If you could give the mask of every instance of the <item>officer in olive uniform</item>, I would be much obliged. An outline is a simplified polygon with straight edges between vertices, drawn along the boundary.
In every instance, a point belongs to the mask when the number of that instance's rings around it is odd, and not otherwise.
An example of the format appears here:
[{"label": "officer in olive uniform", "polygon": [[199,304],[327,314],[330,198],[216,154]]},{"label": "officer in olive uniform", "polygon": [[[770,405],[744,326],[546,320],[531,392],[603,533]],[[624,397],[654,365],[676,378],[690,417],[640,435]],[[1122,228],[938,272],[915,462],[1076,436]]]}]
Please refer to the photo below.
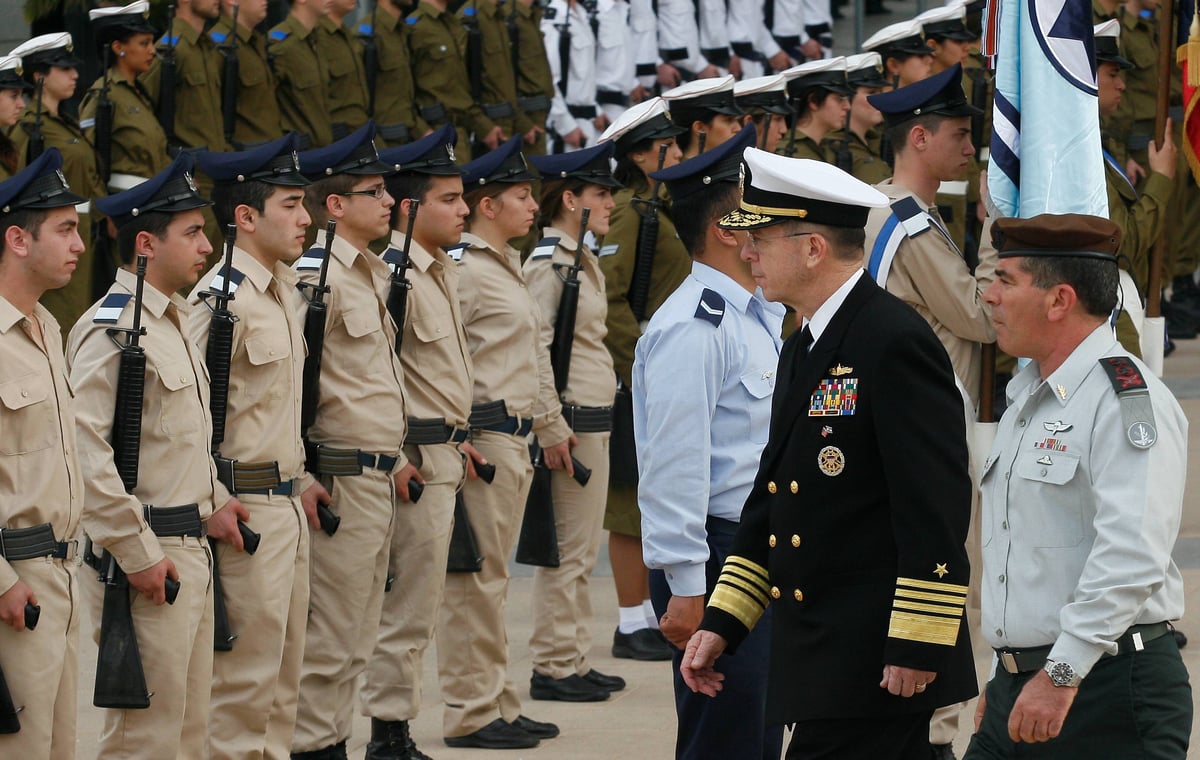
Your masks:
[{"label": "officer in olive uniform", "polygon": [[830,132],[823,143],[834,159],[835,165],[862,181],[873,185],[883,181],[891,176],[891,169],[879,154],[881,114],[868,102],[867,97],[880,91],[889,85],[880,73],[881,58],[878,53],[868,52],[847,58],[847,84],[854,92],[851,96],[848,120],[849,130],[843,129]]},{"label": "officer in olive uniform", "polygon": [[508,21],[516,31],[515,44],[517,107],[527,115],[537,131],[536,141],[525,152],[530,155],[540,155],[546,152],[546,124],[555,88],[541,31],[542,16],[551,11],[532,0],[510,0]]},{"label": "officer in olive uniform", "polygon": [[[15,146],[20,154],[26,154],[30,135],[40,130],[46,148],[55,147],[62,153],[62,170],[69,184],[85,199],[103,197],[107,192],[99,177],[93,145],[70,110],[59,107],[63,101],[72,97],[76,89],[78,59],[73,56],[71,37],[66,33],[54,33],[33,38],[18,47],[24,66],[24,75],[33,82],[41,82],[41,125],[37,127],[38,113],[36,100],[28,105],[18,126],[12,133]],[[86,200],[78,204],[80,234],[87,248],[77,263],[74,275],[65,287],[46,292],[40,300],[55,316],[63,330],[67,332],[95,299],[95,273],[103,270],[106,279],[111,273],[111,263],[107,260],[97,267],[93,244],[94,237],[93,226],[104,220]]]},{"label": "officer in olive uniform", "polygon": [[9,179],[27,164],[24,152],[18,154],[12,139],[8,134],[9,130],[17,124],[29,97],[34,93],[34,87],[21,76],[22,62],[19,56],[7,55],[0,58],[0,102],[4,112],[0,120],[0,180]]},{"label": "officer in olive uniform", "polygon": [[[283,134],[282,119],[276,96],[277,82],[268,58],[265,36],[256,31],[256,27],[265,19],[266,7],[249,4],[240,7],[237,21],[236,42],[230,35],[232,27],[232,9],[237,0],[222,0],[222,16],[208,33],[217,48],[213,55],[219,57],[233,53],[232,49],[235,44],[238,67],[236,111],[231,142],[235,149],[243,149],[278,138]],[[222,81],[222,88],[228,86]]]},{"label": "officer in olive uniform", "polygon": [[708,149],[716,147],[729,139],[740,130],[742,113],[736,104],[733,91],[734,79],[731,75],[713,79],[695,80],[669,90],[661,95],[669,110],[669,120],[686,131],[677,136],[676,141],[685,159],[691,158]]},{"label": "officer in olive uniform", "polygon": [[746,127],[752,122],[755,127],[758,143],[755,147],[775,153],[787,130],[787,119],[792,113],[787,101],[786,88],[787,82],[782,73],[770,75],[741,80],[735,84],[734,93],[737,106],[750,117]]},{"label": "officer in olive uniform", "polygon": [[306,147],[320,147],[333,142],[329,113],[326,109],[326,83],[329,79],[328,61],[318,53],[315,28],[321,17],[321,6],[318,0],[297,0],[291,4],[288,16],[268,33],[268,50],[277,79],[276,95],[283,129],[298,133],[302,145]]},{"label": "officer in olive uniform", "polygon": [[[516,106],[516,80],[512,42],[506,20],[508,9],[494,0],[473,0],[461,8],[458,15],[468,32],[468,51],[476,50],[480,64],[478,74],[470,64],[472,56],[468,57],[468,75],[474,97],[487,117],[501,127],[504,140],[515,135],[522,136],[526,145],[536,136],[533,123],[527,115]],[[477,141],[472,150],[479,154],[497,146],[482,144]]]},{"label": "officer in olive uniform", "polygon": [[317,56],[327,64],[327,77],[325,81],[326,103],[326,116],[330,122],[334,141],[340,139],[364,125],[367,120],[367,86],[361,50],[358,42],[344,25],[344,18],[357,7],[355,0],[333,0],[328,14],[318,20],[314,34]]},{"label": "officer in olive uniform", "polygon": [[431,127],[420,115],[414,101],[415,88],[410,60],[409,33],[402,8],[396,0],[378,0],[373,13],[361,19],[358,31],[360,35],[374,35],[377,48],[379,69],[375,82],[373,117],[377,123],[379,143],[388,147],[398,146],[423,137],[431,131]]},{"label": "officer in olive uniform", "polygon": [[[412,73],[419,115],[433,127],[453,122],[458,133],[458,145],[470,146],[470,134],[491,147],[499,144],[502,129],[484,114],[480,104],[472,98],[467,66],[467,34],[460,20],[448,10],[446,0],[421,0],[406,20],[413,66]],[[470,160],[470,150],[456,151],[457,160],[464,164]]]}]

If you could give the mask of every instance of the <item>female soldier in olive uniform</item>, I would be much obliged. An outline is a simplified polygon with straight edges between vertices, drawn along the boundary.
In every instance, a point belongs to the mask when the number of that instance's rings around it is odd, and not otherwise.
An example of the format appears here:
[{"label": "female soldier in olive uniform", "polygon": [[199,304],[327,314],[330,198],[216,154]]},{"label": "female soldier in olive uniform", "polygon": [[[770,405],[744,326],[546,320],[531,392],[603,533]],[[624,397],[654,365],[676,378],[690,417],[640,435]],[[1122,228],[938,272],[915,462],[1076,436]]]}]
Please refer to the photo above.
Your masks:
[{"label": "female soldier in olive uniform", "polygon": [[25,96],[33,88],[21,78],[22,60],[17,56],[11,55],[0,58],[0,181],[10,178],[26,165],[24,151],[18,151],[13,141],[7,133],[17,122],[26,103]]},{"label": "female soldier in olive uniform", "polygon": [[792,132],[780,144],[779,152],[788,157],[811,159],[831,163],[833,157],[822,143],[827,134],[844,126],[849,104],[848,96],[854,92],[846,84],[845,58],[813,60],[790,69],[783,74],[788,79],[787,92],[795,115]]},{"label": "female soldier in olive uniform", "polygon": [[[880,138],[878,127],[883,121],[882,114],[867,101],[867,96],[876,93],[889,86],[880,71],[881,60],[878,53],[868,52],[847,58],[847,85],[854,93],[850,96],[849,135],[844,127],[826,135],[824,145],[837,166],[865,183],[875,185],[891,176],[891,168],[879,154]],[[842,165],[843,140],[847,165]]]}]

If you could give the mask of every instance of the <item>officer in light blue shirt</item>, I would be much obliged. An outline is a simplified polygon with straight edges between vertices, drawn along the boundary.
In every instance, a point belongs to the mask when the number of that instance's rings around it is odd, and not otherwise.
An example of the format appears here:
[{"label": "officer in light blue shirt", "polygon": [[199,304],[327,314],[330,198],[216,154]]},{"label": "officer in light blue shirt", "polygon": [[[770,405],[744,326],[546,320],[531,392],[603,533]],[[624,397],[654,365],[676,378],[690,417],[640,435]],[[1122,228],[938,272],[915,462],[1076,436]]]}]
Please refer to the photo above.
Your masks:
[{"label": "officer in light blue shirt", "polygon": [[766,625],[742,646],[747,655],[724,660],[725,689],[715,701],[691,692],[679,677],[680,652],[701,621],[704,605],[731,544],[768,435],[785,308],[764,299],[740,253],[746,233],[721,230],[714,222],[738,204],[738,170],[744,148],[755,145],[752,127],[718,148],[651,176],[668,183],[678,234],[694,259],[691,274],[654,315],[636,348],[633,375],[634,421],[639,467],[638,501],[641,511],[644,560],[651,571],[651,597],[664,634],[676,647],[673,658],[678,725],[676,758],[725,756],[779,758],[783,729],[764,727],[768,637]]}]

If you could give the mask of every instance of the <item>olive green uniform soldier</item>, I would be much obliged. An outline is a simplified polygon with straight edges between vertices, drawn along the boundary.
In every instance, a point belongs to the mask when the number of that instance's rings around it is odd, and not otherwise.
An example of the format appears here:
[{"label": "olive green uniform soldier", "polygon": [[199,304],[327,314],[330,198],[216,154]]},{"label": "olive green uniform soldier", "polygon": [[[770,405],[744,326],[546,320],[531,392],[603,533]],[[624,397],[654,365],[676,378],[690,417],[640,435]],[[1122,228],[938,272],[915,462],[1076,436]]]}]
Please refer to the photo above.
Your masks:
[{"label": "olive green uniform soldier", "polygon": [[[1152,138],[1156,109],[1159,70],[1156,38],[1157,24],[1153,16],[1142,17],[1122,7],[1115,14],[1120,26],[1120,55],[1131,63],[1133,67],[1123,70],[1126,88],[1117,111],[1104,125],[1106,133],[1118,141],[1118,156],[1123,162],[1126,157],[1135,161],[1143,168],[1148,165],[1148,143]],[[1141,186],[1141,177],[1132,177],[1137,185]]]},{"label": "olive green uniform soldier", "polygon": [[[160,55],[172,48],[176,64],[174,128],[174,134],[168,136],[172,148],[181,147],[222,151],[232,149],[225,141],[221,119],[220,63],[215,54],[215,45],[210,37],[202,33],[202,26],[193,26],[188,20],[177,15],[169,32],[161,37],[157,44]],[[158,103],[161,96],[161,60],[156,60],[150,72],[140,77],[140,81],[153,102]],[[203,182],[198,182],[202,193],[207,197]]]},{"label": "olive green uniform soldier", "polygon": [[[507,11],[494,0],[474,0],[459,10],[459,17],[467,27],[473,17],[479,31],[481,47],[480,53],[481,65],[478,101],[485,116],[501,127],[503,138],[507,139],[516,134],[527,135],[533,130],[534,124],[524,112],[517,108],[516,76],[513,66],[513,50],[506,21]],[[469,78],[475,74],[468,70]]]},{"label": "olive green uniform soldier", "polygon": [[[322,147],[333,142],[331,125],[325,102],[326,84],[329,78],[327,61],[318,53],[315,28],[317,17],[313,6],[306,3],[294,3],[287,18],[268,32],[268,51],[277,80],[276,96],[283,130],[298,132],[305,147]],[[306,24],[306,14],[312,14],[313,26]]]},{"label": "olive green uniform soldier", "polygon": [[325,89],[327,114],[334,140],[341,139],[365,124],[367,120],[367,89],[361,49],[350,31],[343,26],[341,20],[345,16],[336,5],[329,15],[318,20],[314,33],[317,55],[326,63],[328,76]]},{"label": "olive green uniform soldier", "polygon": [[156,117],[154,105],[141,85],[124,77],[113,68],[96,80],[84,97],[80,111],[82,123],[91,141],[95,142],[95,120],[100,93],[107,80],[109,97],[115,106],[111,140],[111,175],[108,188],[118,191],[132,187],[138,179],[148,179],[170,165],[166,136]]},{"label": "olive green uniform soldier", "polygon": [[[420,0],[415,9],[405,20],[408,27],[416,103],[422,118],[435,127],[448,122],[455,124],[459,145],[469,145],[472,132],[481,139],[495,132],[497,125],[484,114],[479,104],[472,98],[466,63],[467,33],[459,19],[447,10],[444,0]],[[456,151],[456,160],[462,165],[470,160],[470,150]]]},{"label": "olive green uniform soldier", "polygon": [[[283,134],[282,119],[276,98],[277,80],[268,60],[265,36],[253,30],[265,18],[265,5],[258,19],[251,16],[252,6],[239,9],[236,56],[239,64],[238,88],[232,141],[234,149],[241,150],[278,138]],[[234,44],[230,37],[232,19],[228,12],[223,12],[221,17],[210,31],[209,35],[218,48]],[[222,0],[223,11],[230,11],[234,3],[227,0]],[[216,49],[214,56],[220,66],[223,52]]]},{"label": "olive green uniform soldier", "polygon": [[540,27],[544,10],[532,0],[510,0],[510,22],[515,26],[517,37],[515,58],[517,62],[516,78],[517,106],[527,116],[538,131],[537,140],[524,152],[528,155],[545,154],[547,146],[545,126],[554,92],[554,84]]},{"label": "olive green uniform soldier", "polygon": [[[377,0],[377,6],[372,16],[364,17],[359,27],[359,34],[374,34],[378,53],[379,70],[375,82],[374,118],[377,123],[378,139],[382,147],[393,147],[413,141],[429,133],[432,127],[419,114],[414,101],[415,92],[412,69],[410,65],[409,32],[402,13],[393,0]],[[375,27],[370,29],[373,18]]]},{"label": "olive green uniform soldier", "polygon": [[[851,103],[847,118],[849,129],[841,128],[826,135],[823,144],[837,166],[867,184],[875,185],[889,178],[893,171],[880,154],[881,135],[879,131],[882,115],[867,102],[866,97],[890,86],[883,77],[880,68],[882,61],[878,53],[868,52],[847,58],[847,85],[854,91],[850,98]],[[843,166],[839,154],[844,150],[848,166]]]},{"label": "olive green uniform soldier", "polygon": [[[868,140],[851,131],[847,146],[851,161],[851,168],[850,173],[856,178],[863,182],[874,185],[890,177],[892,173],[891,169],[879,155],[877,149],[873,149]],[[842,130],[832,134],[824,141],[829,145],[831,140],[840,141]]]}]

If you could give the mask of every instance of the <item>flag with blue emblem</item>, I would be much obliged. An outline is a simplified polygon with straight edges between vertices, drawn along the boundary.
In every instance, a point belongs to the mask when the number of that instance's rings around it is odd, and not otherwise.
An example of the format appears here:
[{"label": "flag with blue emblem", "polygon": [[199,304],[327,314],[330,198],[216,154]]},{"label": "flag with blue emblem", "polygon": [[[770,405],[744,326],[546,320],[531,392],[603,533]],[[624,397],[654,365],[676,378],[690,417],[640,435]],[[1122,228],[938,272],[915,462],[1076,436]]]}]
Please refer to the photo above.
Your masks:
[{"label": "flag with blue emblem", "polygon": [[988,175],[988,191],[999,215],[1026,218],[1043,213],[1076,213],[1109,216],[1099,122],[1091,4],[1078,0],[990,0],[989,15],[996,28],[994,56],[996,67],[992,144]]}]

